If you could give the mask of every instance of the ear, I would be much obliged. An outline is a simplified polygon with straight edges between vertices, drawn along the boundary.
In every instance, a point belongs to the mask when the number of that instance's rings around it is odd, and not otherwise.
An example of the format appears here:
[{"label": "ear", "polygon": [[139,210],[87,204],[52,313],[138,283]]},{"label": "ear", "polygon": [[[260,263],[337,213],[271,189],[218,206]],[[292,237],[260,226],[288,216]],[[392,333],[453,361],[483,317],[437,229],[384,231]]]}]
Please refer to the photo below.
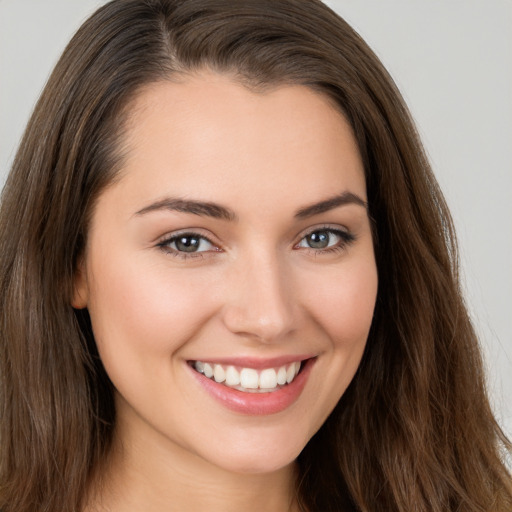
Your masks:
[{"label": "ear", "polygon": [[76,309],[83,309],[87,307],[88,301],[88,294],[89,296],[87,277],[85,269],[85,264],[82,257],[78,262],[73,281],[73,292],[71,302],[72,307]]}]

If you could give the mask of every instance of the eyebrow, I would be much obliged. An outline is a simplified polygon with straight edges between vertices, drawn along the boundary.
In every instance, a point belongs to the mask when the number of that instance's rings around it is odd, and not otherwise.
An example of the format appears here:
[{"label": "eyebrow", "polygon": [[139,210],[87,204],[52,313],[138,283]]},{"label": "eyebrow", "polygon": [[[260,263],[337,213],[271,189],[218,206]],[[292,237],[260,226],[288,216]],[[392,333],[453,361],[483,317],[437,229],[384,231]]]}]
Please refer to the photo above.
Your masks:
[{"label": "eyebrow", "polygon": [[[162,210],[174,211],[225,220],[233,222],[238,220],[238,217],[234,211],[217,203],[169,197],[156,202],[149,205],[136,212],[136,215],[143,215],[152,212]],[[357,195],[350,192],[344,192],[335,196],[307,206],[300,209],[295,213],[294,217],[298,219],[305,219],[331,210],[344,205],[353,204],[368,208],[367,202]]]},{"label": "eyebrow", "polygon": [[166,210],[211,217],[231,221],[237,221],[237,216],[233,211],[228,208],[215,203],[192,200],[188,200],[180,198],[166,198],[150,205],[136,212],[136,215],[144,215],[144,214],[160,210]]},{"label": "eyebrow", "polygon": [[295,213],[295,218],[302,219],[308,218],[331,210],[344,205],[353,204],[361,206],[367,210],[368,210],[368,203],[356,194],[349,192],[343,192],[343,193],[319,202],[310,205],[300,209]]}]

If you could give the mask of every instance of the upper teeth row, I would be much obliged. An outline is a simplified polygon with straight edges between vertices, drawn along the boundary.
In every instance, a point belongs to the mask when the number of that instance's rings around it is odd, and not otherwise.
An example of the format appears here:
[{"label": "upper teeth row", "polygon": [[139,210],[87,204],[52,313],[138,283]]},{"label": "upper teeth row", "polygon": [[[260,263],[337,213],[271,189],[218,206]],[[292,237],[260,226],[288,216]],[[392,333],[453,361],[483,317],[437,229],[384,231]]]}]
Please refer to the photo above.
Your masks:
[{"label": "upper teeth row", "polygon": [[273,389],[280,385],[288,384],[292,382],[299,371],[301,366],[301,362],[296,362],[276,368],[272,368],[264,369],[259,372],[255,369],[251,368],[241,368],[240,371],[233,366],[224,367],[223,365],[204,362],[197,360],[194,364],[195,369],[209,378],[213,378],[216,382],[224,384],[231,387],[240,387],[246,389]]}]

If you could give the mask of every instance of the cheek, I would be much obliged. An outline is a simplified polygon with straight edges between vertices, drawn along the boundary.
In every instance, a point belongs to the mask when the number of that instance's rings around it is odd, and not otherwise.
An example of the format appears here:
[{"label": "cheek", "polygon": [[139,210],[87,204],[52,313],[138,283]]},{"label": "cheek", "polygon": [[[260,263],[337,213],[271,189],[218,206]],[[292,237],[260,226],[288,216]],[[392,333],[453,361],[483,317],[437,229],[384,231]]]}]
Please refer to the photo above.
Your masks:
[{"label": "cheek", "polygon": [[[356,258],[338,267],[331,267],[311,274],[301,284],[303,294],[308,288],[309,292],[304,294],[303,303],[311,321],[310,325],[317,326],[313,333],[321,336],[324,341],[321,345],[324,351],[317,364],[317,370],[321,378],[311,380],[309,391],[313,397],[310,415],[312,422],[309,432],[312,434],[317,431],[334,408],[352,380],[359,366],[366,344],[373,317],[378,282],[373,253],[369,252],[372,256]],[[314,289],[310,286],[306,288],[306,283],[315,283]]]},{"label": "cheek", "polygon": [[155,356],[167,355],[176,350],[197,331],[210,315],[212,308],[204,296],[203,287],[199,285],[185,273],[171,273],[165,264],[148,264],[146,256],[124,259],[115,255],[104,259],[105,264],[92,264],[89,308],[95,337],[102,359],[118,358],[124,353],[141,354],[145,360]]},{"label": "cheek", "polygon": [[309,294],[308,305],[309,310],[316,321],[326,331],[334,345],[341,349],[348,350],[355,346],[364,348],[373,317],[374,308],[376,299],[378,282],[376,267],[373,258],[366,260],[354,260],[353,264],[347,265],[334,272],[316,275],[316,289],[314,293]]},{"label": "cheek", "polygon": [[329,354],[329,363],[325,369],[323,382],[316,391],[317,395],[325,398],[325,403],[330,405],[326,410],[328,414],[345,391],[357,371],[365,348],[372,321],[377,292],[378,280],[376,267],[372,252],[367,251],[367,257],[355,258],[342,265],[335,271],[317,276],[317,293],[311,296],[310,311],[315,321],[327,336],[330,347]]}]

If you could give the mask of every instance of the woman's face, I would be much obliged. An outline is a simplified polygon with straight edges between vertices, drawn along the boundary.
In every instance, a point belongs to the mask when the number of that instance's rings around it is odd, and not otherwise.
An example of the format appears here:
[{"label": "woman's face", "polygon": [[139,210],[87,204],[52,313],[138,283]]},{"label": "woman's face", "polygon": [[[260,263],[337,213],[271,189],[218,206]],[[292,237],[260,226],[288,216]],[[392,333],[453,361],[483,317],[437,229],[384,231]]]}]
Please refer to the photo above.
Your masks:
[{"label": "woman's face", "polygon": [[85,255],[76,278],[73,306],[89,308],[99,354],[116,391],[118,434],[136,444],[141,454],[150,453],[148,446],[158,446],[158,454],[177,454],[235,472],[269,472],[290,464],[329,415],[353,378],[361,358],[372,319],[377,290],[377,274],[366,202],[366,187],[361,159],[348,123],[325,97],[302,86],[284,86],[257,94],[220,75],[203,74],[179,83],[164,82],[151,85],[138,96],[132,110],[126,140],[127,153],[120,179],[102,193],[94,211]]}]

